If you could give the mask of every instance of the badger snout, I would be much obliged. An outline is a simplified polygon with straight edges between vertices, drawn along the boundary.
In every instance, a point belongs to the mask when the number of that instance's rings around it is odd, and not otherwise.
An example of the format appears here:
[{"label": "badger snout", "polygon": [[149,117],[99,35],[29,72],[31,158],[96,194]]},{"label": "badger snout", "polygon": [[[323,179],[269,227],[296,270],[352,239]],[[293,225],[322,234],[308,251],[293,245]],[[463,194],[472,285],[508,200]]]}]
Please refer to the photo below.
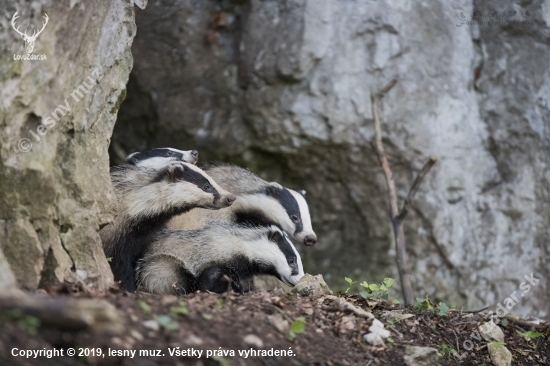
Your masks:
[{"label": "badger snout", "polygon": [[304,238],[304,244],[307,246],[312,246],[317,243],[317,239],[316,235],[312,234],[308,235]]},{"label": "badger snout", "polygon": [[231,206],[234,202],[236,200],[236,196],[232,194],[230,194],[226,196],[225,201],[227,205],[227,206]]},{"label": "badger snout", "polygon": [[193,150],[188,154],[190,154],[189,163],[194,164],[196,164],[198,160],[199,152],[197,150]]}]

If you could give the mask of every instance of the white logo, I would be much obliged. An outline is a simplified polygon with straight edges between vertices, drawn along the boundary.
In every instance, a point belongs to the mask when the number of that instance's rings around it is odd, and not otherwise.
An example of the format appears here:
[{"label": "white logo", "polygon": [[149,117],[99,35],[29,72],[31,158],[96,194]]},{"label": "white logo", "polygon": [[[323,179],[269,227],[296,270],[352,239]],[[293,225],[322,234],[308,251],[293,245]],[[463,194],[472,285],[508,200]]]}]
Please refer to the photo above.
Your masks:
[{"label": "white logo", "polygon": [[[19,27],[16,27],[15,23],[17,18],[19,18],[17,10],[13,17],[11,22],[12,26],[17,33],[20,34],[24,41],[27,55],[14,55],[14,59],[46,59],[44,55],[38,55],[43,57],[38,58],[34,57],[30,57],[32,52],[34,48],[37,37],[42,33],[46,26],[49,20],[48,15],[44,12],[44,17],[45,21],[43,24],[42,29],[38,31],[34,29],[32,35],[27,35],[27,29],[23,32],[19,31]],[[21,56],[17,58],[16,56]]]}]

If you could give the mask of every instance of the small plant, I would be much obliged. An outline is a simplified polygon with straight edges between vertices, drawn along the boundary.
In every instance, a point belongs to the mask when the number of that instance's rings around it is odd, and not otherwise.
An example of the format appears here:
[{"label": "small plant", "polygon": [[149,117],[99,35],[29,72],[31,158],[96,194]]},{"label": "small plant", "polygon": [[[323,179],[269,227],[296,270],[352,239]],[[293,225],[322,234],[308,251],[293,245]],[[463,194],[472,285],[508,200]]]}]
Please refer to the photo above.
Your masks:
[{"label": "small plant", "polygon": [[168,330],[174,330],[178,329],[178,324],[168,315],[156,315],[156,314],[152,316],[157,322],[159,325]]},{"label": "small plant", "polygon": [[495,348],[495,350],[497,350],[501,347],[506,345],[506,343],[504,342],[492,341],[494,342],[490,342]]},{"label": "small plant", "polygon": [[500,325],[504,327],[505,327],[509,324],[508,320],[504,318],[505,319],[497,319],[499,320],[495,323]]},{"label": "small plant", "polygon": [[420,298],[416,298],[416,301],[414,306],[415,310],[420,311],[418,312],[423,312],[434,309],[429,299],[428,294],[427,296],[426,294],[425,299]]},{"label": "small plant", "polygon": [[347,277],[345,277],[345,280],[348,284],[348,288],[346,289],[345,294],[349,294],[348,293],[351,288],[353,284],[357,283],[357,281],[353,281],[351,278]]},{"label": "small plant", "polygon": [[189,314],[189,312],[184,301],[180,301],[178,304],[178,306],[172,307],[170,308],[170,312],[174,315],[182,315],[184,316]]},{"label": "small plant", "polygon": [[448,313],[449,309],[449,308],[445,303],[441,302],[440,302],[438,306],[438,311],[437,315],[440,316],[444,316]]},{"label": "small plant", "polygon": [[439,347],[439,353],[441,354],[441,358],[444,358],[455,353],[456,353],[456,351],[445,343],[444,341]]},{"label": "small plant", "polygon": [[145,313],[150,313],[151,311],[151,306],[144,301],[140,301],[139,304],[142,309]]},{"label": "small plant", "polygon": [[363,281],[360,285],[364,290],[359,293],[364,299],[371,299],[388,300],[388,294],[387,292],[392,285],[394,284],[395,280],[391,278],[385,278],[381,284],[370,284],[366,281]]},{"label": "small plant", "polygon": [[38,329],[40,325],[40,320],[33,316],[29,315],[25,315],[22,311],[18,309],[14,309],[6,312],[5,314],[8,319],[16,320],[16,322],[19,328],[27,333],[32,336],[34,336],[38,333]]},{"label": "small plant", "polygon": [[543,336],[543,332],[529,331],[524,332],[516,331],[519,335],[523,337],[527,340],[531,339],[533,340],[542,336]]},{"label": "small plant", "polygon": [[300,316],[290,325],[289,332],[289,340],[293,340],[296,338],[297,334],[303,333],[305,330],[305,318],[306,317]]}]

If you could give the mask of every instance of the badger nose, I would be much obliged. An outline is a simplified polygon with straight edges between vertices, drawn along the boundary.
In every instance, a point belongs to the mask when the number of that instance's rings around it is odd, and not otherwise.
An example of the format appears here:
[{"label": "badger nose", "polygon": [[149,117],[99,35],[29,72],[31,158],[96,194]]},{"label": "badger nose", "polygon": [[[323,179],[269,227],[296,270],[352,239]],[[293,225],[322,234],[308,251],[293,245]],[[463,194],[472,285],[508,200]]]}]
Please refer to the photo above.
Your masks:
[{"label": "badger nose", "polygon": [[317,241],[317,237],[314,235],[309,235],[304,238],[304,244],[307,246],[313,246]]},{"label": "badger nose", "polygon": [[226,201],[228,205],[232,205],[235,200],[236,200],[236,196],[232,194],[231,194],[226,197]]}]

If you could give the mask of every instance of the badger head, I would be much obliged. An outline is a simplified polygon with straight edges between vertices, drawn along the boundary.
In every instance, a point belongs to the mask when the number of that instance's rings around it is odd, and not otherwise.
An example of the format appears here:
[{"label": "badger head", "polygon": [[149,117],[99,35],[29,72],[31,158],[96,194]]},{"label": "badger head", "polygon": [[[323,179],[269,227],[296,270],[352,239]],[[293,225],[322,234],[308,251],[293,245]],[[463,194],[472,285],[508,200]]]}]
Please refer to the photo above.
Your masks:
[{"label": "badger head", "polygon": [[211,209],[218,209],[230,206],[235,201],[236,196],[219,187],[204,171],[194,165],[178,161],[170,161],[161,168],[138,167],[134,169],[135,179],[144,182],[141,186],[132,186],[128,191],[126,199],[127,212],[130,217],[141,217],[172,216],[196,207]]},{"label": "badger head", "polygon": [[254,246],[253,260],[258,263],[260,267],[263,267],[264,272],[274,275],[286,284],[290,286],[295,286],[304,275],[303,267],[300,255],[285,232],[275,225],[270,225],[265,231],[260,243]]},{"label": "badger head", "polygon": [[127,156],[126,160],[128,164],[139,166],[154,167],[161,167],[169,161],[181,161],[194,164],[198,161],[198,151],[195,150],[183,151],[171,148],[157,148],[133,153]]},{"label": "badger head", "polygon": [[265,190],[265,194],[268,199],[263,206],[266,214],[271,221],[279,226],[285,231],[291,235],[293,239],[308,246],[314,245],[318,239],[312,228],[311,219],[307,203],[303,195],[293,190],[285,188],[276,183],[270,183]]}]

